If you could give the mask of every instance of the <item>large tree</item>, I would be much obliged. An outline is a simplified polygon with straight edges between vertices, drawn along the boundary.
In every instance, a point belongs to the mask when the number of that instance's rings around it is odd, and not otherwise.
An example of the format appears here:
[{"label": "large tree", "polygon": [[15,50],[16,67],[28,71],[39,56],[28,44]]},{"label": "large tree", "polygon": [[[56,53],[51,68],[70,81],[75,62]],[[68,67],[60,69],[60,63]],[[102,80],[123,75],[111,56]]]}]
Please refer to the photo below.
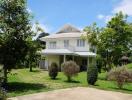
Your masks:
[{"label": "large tree", "polygon": [[127,16],[122,13],[123,12],[120,12],[116,14],[115,17],[114,17],[110,20],[100,36],[101,42],[102,42],[106,52],[107,52],[108,56],[108,60],[109,66],[112,62],[113,63],[116,65],[120,64],[119,63],[119,59],[122,58],[120,57],[127,53],[130,49],[132,45],[131,41],[132,37],[132,29],[131,25],[127,22]]},{"label": "large tree", "polygon": [[0,63],[3,64],[4,76],[4,83],[8,82],[7,81],[7,75],[8,71],[9,71],[13,68],[14,68],[17,63],[23,59],[24,59],[27,53],[28,49],[27,40],[32,34],[30,22],[30,15],[27,10],[26,5],[26,0],[0,0]]},{"label": "large tree", "polygon": [[131,24],[127,22],[127,16],[122,14],[122,12],[119,12],[108,22],[106,27],[102,29],[99,29],[95,24],[91,26],[87,27],[84,29],[87,33],[87,38],[89,42],[97,48],[97,53],[102,56],[102,57],[107,66],[108,64],[108,71],[112,66],[112,64],[117,65],[119,64],[119,60],[123,54],[127,53],[131,49],[132,45],[132,26]]}]

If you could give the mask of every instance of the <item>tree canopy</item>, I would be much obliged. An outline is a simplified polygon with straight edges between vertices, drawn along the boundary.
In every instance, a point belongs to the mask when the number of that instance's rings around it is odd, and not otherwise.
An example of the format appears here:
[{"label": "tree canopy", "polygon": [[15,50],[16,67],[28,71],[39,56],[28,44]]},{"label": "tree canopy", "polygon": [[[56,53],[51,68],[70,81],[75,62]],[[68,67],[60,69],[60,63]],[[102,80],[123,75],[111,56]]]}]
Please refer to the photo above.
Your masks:
[{"label": "tree canopy", "polygon": [[16,64],[26,56],[28,49],[27,40],[32,34],[30,20],[31,17],[27,10],[26,5],[26,0],[0,0],[0,63],[4,65],[5,80],[6,82],[7,76],[7,70],[9,70],[15,67]]},{"label": "tree canopy", "polygon": [[120,58],[130,50],[131,50],[132,44],[132,24],[127,21],[127,16],[125,15],[121,12],[119,12],[108,22],[106,27],[102,28],[97,27],[96,24],[94,24],[91,26],[86,27],[86,28],[83,30],[87,32],[87,36],[88,42],[92,43],[90,44],[96,46],[97,49],[97,53],[102,56],[103,59],[104,57],[104,60],[109,67],[112,67],[112,64],[116,65],[120,64],[119,63]]}]

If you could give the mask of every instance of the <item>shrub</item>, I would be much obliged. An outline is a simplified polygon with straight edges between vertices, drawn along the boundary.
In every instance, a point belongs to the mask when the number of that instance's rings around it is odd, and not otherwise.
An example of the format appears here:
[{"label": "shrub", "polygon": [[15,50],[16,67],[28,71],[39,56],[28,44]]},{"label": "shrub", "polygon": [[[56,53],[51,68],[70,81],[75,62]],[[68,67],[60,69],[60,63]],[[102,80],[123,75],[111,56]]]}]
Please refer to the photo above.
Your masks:
[{"label": "shrub", "polygon": [[55,79],[58,74],[58,67],[56,63],[52,63],[50,67],[49,68],[49,76],[52,78],[50,79]]},{"label": "shrub", "polygon": [[6,100],[6,91],[2,86],[2,85],[4,78],[2,69],[0,67],[0,100]]},{"label": "shrub", "polygon": [[70,83],[72,77],[77,75],[80,70],[79,66],[74,62],[72,61],[68,61],[62,64],[62,69],[67,78],[67,79]]},{"label": "shrub", "polygon": [[94,85],[97,80],[98,76],[98,70],[97,66],[93,65],[91,65],[88,67],[87,74],[87,80],[88,84],[93,85]]},{"label": "shrub", "polygon": [[6,94],[6,90],[4,88],[0,87],[0,100],[6,100],[6,96],[7,98]]},{"label": "shrub", "polygon": [[126,82],[132,82],[132,71],[129,70],[125,67],[119,67],[112,69],[108,74],[108,80],[110,80],[114,81],[112,80],[116,81],[117,86],[121,89]]}]

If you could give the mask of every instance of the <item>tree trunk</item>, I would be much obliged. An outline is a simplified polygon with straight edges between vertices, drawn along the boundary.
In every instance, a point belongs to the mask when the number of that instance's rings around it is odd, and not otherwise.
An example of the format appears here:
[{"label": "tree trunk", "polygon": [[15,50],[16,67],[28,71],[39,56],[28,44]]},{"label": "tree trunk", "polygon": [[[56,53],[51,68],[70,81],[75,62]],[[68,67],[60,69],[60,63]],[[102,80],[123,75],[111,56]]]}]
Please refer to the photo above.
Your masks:
[{"label": "tree trunk", "polygon": [[29,61],[29,67],[31,73],[32,71],[32,65]]},{"label": "tree trunk", "polygon": [[7,84],[7,77],[8,71],[7,73],[7,68],[4,64],[3,70],[4,72],[4,76],[3,85],[6,86]]}]

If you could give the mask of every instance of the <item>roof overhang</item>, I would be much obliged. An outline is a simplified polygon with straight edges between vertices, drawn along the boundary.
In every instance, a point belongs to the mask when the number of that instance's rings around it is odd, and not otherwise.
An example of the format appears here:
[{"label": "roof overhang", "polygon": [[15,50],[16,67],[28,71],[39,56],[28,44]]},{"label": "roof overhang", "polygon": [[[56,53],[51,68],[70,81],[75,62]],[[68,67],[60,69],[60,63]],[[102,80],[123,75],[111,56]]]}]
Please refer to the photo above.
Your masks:
[{"label": "roof overhang", "polygon": [[91,52],[87,52],[83,51],[85,52],[75,52],[76,55],[87,57],[89,56],[94,57],[96,56],[96,53]]},{"label": "roof overhang", "polygon": [[41,53],[43,55],[73,55],[78,56],[89,57],[87,56],[91,57],[95,57],[96,55],[96,53],[90,52],[85,52],[87,51],[81,52],[73,52],[67,49],[44,49],[46,50],[42,50]]},{"label": "roof overhang", "polygon": [[52,54],[57,55],[63,55],[65,54],[70,55],[74,53],[67,49],[44,49],[46,50],[42,50],[41,53],[41,54],[48,55]]}]

